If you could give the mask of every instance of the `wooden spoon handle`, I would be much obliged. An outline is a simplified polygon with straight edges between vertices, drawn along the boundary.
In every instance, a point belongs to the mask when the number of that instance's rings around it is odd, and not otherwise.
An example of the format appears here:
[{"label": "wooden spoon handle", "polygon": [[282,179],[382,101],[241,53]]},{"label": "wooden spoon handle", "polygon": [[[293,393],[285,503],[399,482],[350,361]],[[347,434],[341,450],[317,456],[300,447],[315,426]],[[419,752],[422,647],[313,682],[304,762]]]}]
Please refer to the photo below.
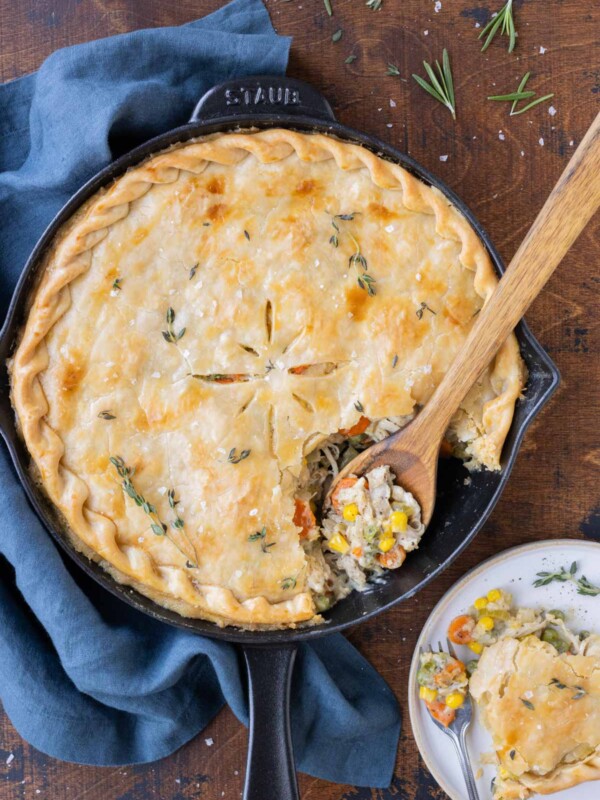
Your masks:
[{"label": "wooden spoon handle", "polygon": [[599,113],[565,169],[494,292],[480,313],[459,353],[431,398],[415,422],[422,424],[433,439],[433,428],[441,438],[458,406],[481,373],[490,362],[552,274],[586,224],[600,205],[600,117]]}]

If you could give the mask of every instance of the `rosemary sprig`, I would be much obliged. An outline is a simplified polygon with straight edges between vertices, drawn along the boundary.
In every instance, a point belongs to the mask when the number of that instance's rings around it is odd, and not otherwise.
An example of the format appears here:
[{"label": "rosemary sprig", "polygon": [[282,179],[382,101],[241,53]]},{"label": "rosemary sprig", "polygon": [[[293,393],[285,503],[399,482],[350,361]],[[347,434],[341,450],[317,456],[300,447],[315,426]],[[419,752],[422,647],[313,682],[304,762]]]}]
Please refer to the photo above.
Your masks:
[{"label": "rosemary sprig", "polygon": [[252,542],[257,541],[261,541],[261,548],[262,552],[268,554],[269,552],[269,548],[272,548],[276,544],[275,542],[269,543],[265,542],[267,530],[265,525],[261,530],[254,533],[248,536],[248,541]]},{"label": "rosemary sprig", "polygon": [[579,578],[575,577],[578,570],[578,566],[575,560],[571,565],[568,570],[563,567],[557,572],[550,572],[546,571],[536,573],[537,577],[533,584],[534,587],[538,588],[554,582],[571,582],[575,584],[578,594],[588,596],[596,596],[600,595],[600,587],[594,585],[583,575]]},{"label": "rosemary sprig", "polygon": [[[186,566],[197,567],[197,563],[193,563],[189,558],[189,556],[169,534],[167,526],[160,518],[157,513],[155,506],[146,500],[146,498],[137,491],[133,483],[132,478],[135,472],[134,468],[128,467],[121,456],[112,456],[108,459],[115,468],[122,481],[123,490],[135,503],[139,507],[146,513],[150,520],[150,527],[153,533],[158,536],[165,536],[186,559]],[[195,548],[192,547],[195,556]],[[174,508],[174,504],[170,507]],[[171,497],[169,501],[171,504]]]},{"label": "rosemary sprig", "polygon": [[400,76],[400,72],[397,66],[391,63],[388,63],[386,74],[388,76]]},{"label": "rosemary sprig", "polygon": [[163,338],[170,343],[177,343],[182,338],[186,331],[185,327],[181,329],[178,333],[175,333],[173,326],[176,314],[173,308],[169,307],[166,314],[167,330],[162,332]]},{"label": "rosemary sprig", "polygon": [[367,0],[366,5],[368,7],[375,11],[379,10],[382,4],[383,0]]},{"label": "rosemary sprig", "polygon": [[512,101],[510,116],[514,116],[524,113],[539,104],[554,97],[554,92],[535,99],[523,107],[517,110],[517,105],[520,101],[535,97],[535,91],[529,90],[524,90],[531,73],[527,72],[523,77],[516,92],[510,93],[503,95],[488,96],[487,100],[498,101]]},{"label": "rosemary sprig", "polygon": [[228,455],[227,461],[232,464],[237,464],[246,459],[250,455],[251,451],[250,449],[245,449],[241,451],[238,456],[236,450],[237,450],[234,446],[230,451]]},{"label": "rosemary sprig", "polygon": [[104,410],[100,412],[99,412],[97,416],[101,419],[108,420],[112,420],[116,419],[116,416],[109,410]]},{"label": "rosemary sprig", "polygon": [[453,80],[449,58],[447,50],[444,48],[443,52],[442,65],[436,60],[435,64],[437,69],[438,74],[437,76],[429,63],[424,60],[423,64],[431,83],[427,83],[421,76],[414,74],[412,76],[419,86],[426,91],[443,105],[449,109],[454,119],[456,119],[456,109]]},{"label": "rosemary sprig", "polygon": [[420,321],[423,317],[425,310],[429,311],[433,316],[438,314],[431,308],[430,308],[426,302],[421,302],[419,307],[416,311],[416,316]]},{"label": "rosemary sprig", "polygon": [[512,10],[513,0],[507,0],[505,6],[494,16],[493,16],[479,34],[479,39],[487,35],[485,42],[482,47],[481,51],[483,52],[487,49],[500,29],[501,35],[509,35],[509,43],[508,52],[511,53],[514,49],[516,42],[516,33]]},{"label": "rosemary sprig", "polygon": [[330,18],[333,14],[332,6],[331,4],[331,0],[324,0],[324,2],[325,10]]}]

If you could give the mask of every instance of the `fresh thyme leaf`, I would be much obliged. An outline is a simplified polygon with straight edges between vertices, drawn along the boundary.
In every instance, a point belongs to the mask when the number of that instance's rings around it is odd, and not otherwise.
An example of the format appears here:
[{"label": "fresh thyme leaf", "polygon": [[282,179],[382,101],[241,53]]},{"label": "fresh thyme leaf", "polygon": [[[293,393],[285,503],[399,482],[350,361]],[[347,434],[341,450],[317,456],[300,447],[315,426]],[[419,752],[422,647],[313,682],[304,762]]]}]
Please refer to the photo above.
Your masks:
[{"label": "fresh thyme leaf", "polygon": [[509,35],[509,43],[508,52],[511,53],[514,49],[516,42],[516,31],[512,12],[513,0],[507,0],[506,4],[496,15],[492,17],[479,34],[479,39],[487,35],[487,37],[481,49],[483,53],[489,46],[499,30],[501,35]]},{"label": "fresh thyme leaf", "polygon": [[262,539],[266,537],[267,530],[266,532],[266,526],[262,526],[264,527],[260,530],[248,536],[248,541],[256,541]]},{"label": "fresh thyme leaf", "polygon": [[165,532],[162,526],[158,524],[152,522],[151,527],[152,530],[155,535],[161,536],[165,535]]},{"label": "fresh thyme leaf", "polygon": [[509,755],[512,761],[513,760],[514,760],[516,753],[516,752],[514,749],[510,751]]},{"label": "fresh thyme leaf", "polygon": [[183,328],[176,334],[173,328],[173,324],[175,319],[175,312],[173,308],[169,307],[166,314],[167,330],[161,332],[164,339],[170,343],[177,343],[182,338],[186,331],[185,327]]},{"label": "fresh thyme leaf", "polygon": [[525,706],[527,708],[530,710],[535,710],[534,706],[530,701],[523,698],[520,698],[521,701]]},{"label": "fresh thyme leaf", "polygon": [[333,234],[330,238],[328,242],[337,248],[339,244],[339,240],[337,235]]},{"label": "fresh thyme leaf", "polygon": [[341,39],[343,34],[343,30],[342,29],[338,29],[332,36],[332,40],[333,42],[337,42]]},{"label": "fresh thyme leaf", "polygon": [[325,9],[329,17],[333,16],[333,12],[330,0],[324,0],[324,3]]},{"label": "fresh thyme leaf", "polygon": [[349,267],[356,266],[360,266],[365,270],[369,269],[368,268],[367,262],[364,256],[360,252],[356,252],[349,257]]},{"label": "fresh thyme leaf", "polygon": [[394,368],[397,366],[398,362],[398,356],[399,355],[395,354],[392,360],[392,368]]},{"label": "fresh thyme leaf", "polygon": [[375,296],[376,292],[375,286],[371,285],[377,281],[371,276],[365,273],[358,277],[357,282],[359,287],[367,292],[369,296]]},{"label": "fresh thyme leaf", "polygon": [[400,76],[400,72],[397,66],[391,63],[388,63],[386,74],[388,76]]},{"label": "fresh thyme leaf", "polygon": [[117,417],[108,410],[104,410],[104,411],[99,412],[97,416],[102,419],[107,420],[113,420]]},{"label": "fresh thyme leaf", "polygon": [[244,229],[244,235],[247,240],[250,241],[250,235],[248,231]]},{"label": "fresh thyme leaf", "polygon": [[453,80],[449,58],[447,50],[444,48],[443,52],[442,65],[436,60],[435,64],[437,71],[437,75],[429,63],[424,60],[423,65],[431,83],[427,83],[421,76],[414,74],[412,76],[419,86],[420,86],[444,106],[449,109],[454,119],[456,119],[456,109]]},{"label": "fresh thyme leaf", "polygon": [[276,543],[274,542],[270,543],[266,543],[262,542],[261,547],[262,552],[268,554],[270,548],[274,547]]},{"label": "fresh thyme leaf", "polygon": [[361,402],[357,400],[354,404],[355,409],[360,413],[364,412],[364,408]]},{"label": "fresh thyme leaf", "polygon": [[197,262],[190,270],[189,273],[189,280],[193,279],[195,275],[199,265]]},{"label": "fresh thyme leaf", "polygon": [[572,700],[576,700],[580,699],[586,695],[588,693],[580,686],[575,686],[574,688],[578,690],[574,696],[573,694]]},{"label": "fresh thyme leaf", "polygon": [[420,321],[423,317],[425,310],[427,310],[434,315],[438,314],[431,308],[430,308],[426,302],[422,302],[416,312],[416,316]]},{"label": "fresh thyme leaf", "polygon": [[295,588],[297,584],[297,578],[291,576],[284,578],[281,582],[282,590],[286,590]]},{"label": "fresh thyme leaf", "polygon": [[382,4],[383,0],[367,0],[366,5],[368,7],[375,11],[379,10]]},{"label": "fresh thyme leaf", "polygon": [[589,596],[596,596],[600,595],[600,587],[593,584],[583,575],[579,578],[575,577],[578,570],[577,561],[573,561],[568,570],[562,566],[559,572],[551,572],[545,571],[536,573],[537,577],[533,584],[534,587],[538,588],[554,582],[571,582],[575,584],[578,594]]},{"label": "fresh thyme leaf", "polygon": [[122,279],[120,278],[115,278],[112,285],[112,290],[116,292],[120,291],[122,288]]},{"label": "fresh thyme leaf", "polygon": [[356,60],[357,56],[355,54],[351,54],[346,58],[344,63],[349,64]]},{"label": "fresh thyme leaf", "polygon": [[236,453],[236,449],[234,446],[230,451],[228,455],[228,462],[233,464],[237,464],[248,457],[252,451],[249,449],[245,449],[241,451],[239,455]]},{"label": "fresh thyme leaf", "polygon": [[504,102],[512,102],[510,116],[515,116],[524,113],[539,104],[554,97],[553,93],[542,96],[533,100],[522,108],[517,109],[517,106],[520,101],[535,97],[536,92],[531,90],[525,90],[525,87],[530,77],[531,73],[527,71],[520,82],[518,89],[514,92],[502,95],[488,96],[488,100]]},{"label": "fresh thyme leaf", "polygon": [[550,682],[550,685],[556,686],[556,688],[561,689],[567,689],[566,685],[557,679],[556,678],[552,678]]},{"label": "fresh thyme leaf", "polygon": [[209,227],[211,224],[212,223],[205,221],[207,222],[203,222],[203,226],[205,227]]},{"label": "fresh thyme leaf", "polygon": [[352,212],[354,213],[339,214],[334,216],[334,219],[339,219],[345,221],[352,221],[355,217],[357,212]]},{"label": "fresh thyme leaf", "polygon": [[269,359],[266,365],[265,370],[267,373],[275,369],[275,365],[271,359]]}]

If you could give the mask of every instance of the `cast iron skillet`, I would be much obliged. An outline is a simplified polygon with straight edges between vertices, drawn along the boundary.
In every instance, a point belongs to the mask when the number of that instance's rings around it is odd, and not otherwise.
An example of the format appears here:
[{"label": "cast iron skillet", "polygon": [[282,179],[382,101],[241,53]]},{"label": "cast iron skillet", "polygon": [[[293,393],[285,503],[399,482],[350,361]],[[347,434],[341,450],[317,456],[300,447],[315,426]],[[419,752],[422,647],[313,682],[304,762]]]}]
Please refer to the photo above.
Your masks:
[{"label": "cast iron skillet", "polygon": [[175,143],[217,132],[251,128],[289,127],[300,131],[316,131],[358,144],[402,166],[422,180],[442,191],[470,222],[487,249],[498,272],[504,269],[500,258],[487,235],[467,207],[445,185],[409,157],[377,139],[337,123],[327,100],[308,84],[289,78],[262,76],[229,81],[213,88],[200,99],[188,124],[164,134],[135,149],[101,171],[75,194],[46,230],[31,255],[16,288],[0,338],[0,380],[4,388],[0,395],[0,429],[30,502],[55,539],[86,573],[115,595],[151,617],[200,634],[242,645],[248,670],[250,706],[250,738],[244,800],[296,800],[298,794],[290,734],[289,709],[291,676],[297,643],[350,627],[415,594],[450,564],[475,536],[490,514],[505,485],[527,427],[558,386],[560,373],[522,321],[516,332],[529,375],[525,397],[517,403],[513,424],[504,447],[501,473],[473,473],[468,487],[463,482],[468,473],[456,459],[441,462],[436,510],[419,550],[411,554],[400,571],[390,574],[386,582],[363,593],[353,593],[328,612],[326,624],[306,628],[251,632],[230,627],[222,629],[207,621],[187,619],[157,605],[135,591],[116,582],[96,564],[74,550],[51,505],[28,473],[30,458],[16,430],[14,414],[10,404],[6,363],[23,322],[28,298],[44,252],[59,229],[88,198],[148,156]]}]

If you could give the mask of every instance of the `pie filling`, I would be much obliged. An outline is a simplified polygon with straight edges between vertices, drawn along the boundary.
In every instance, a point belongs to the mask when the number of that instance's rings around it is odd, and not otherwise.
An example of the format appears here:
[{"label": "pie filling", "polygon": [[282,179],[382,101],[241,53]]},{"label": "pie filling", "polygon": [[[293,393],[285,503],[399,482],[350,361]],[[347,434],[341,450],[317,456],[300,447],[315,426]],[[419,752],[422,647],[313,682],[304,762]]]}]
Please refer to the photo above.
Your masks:
[{"label": "pie filling", "polygon": [[323,510],[324,500],[332,480],[358,453],[406,425],[411,416],[388,418],[371,422],[364,415],[353,428],[331,436],[307,456],[296,493],[294,522],[301,530],[301,539],[307,558],[307,585],[313,596],[317,610],[324,611],[353,590],[363,591],[387,570],[400,568],[409,552],[417,548],[425,527],[421,521],[420,507],[413,496],[395,483],[395,477],[388,466],[377,467],[361,477],[351,475],[340,480],[318,523],[314,509]]}]

